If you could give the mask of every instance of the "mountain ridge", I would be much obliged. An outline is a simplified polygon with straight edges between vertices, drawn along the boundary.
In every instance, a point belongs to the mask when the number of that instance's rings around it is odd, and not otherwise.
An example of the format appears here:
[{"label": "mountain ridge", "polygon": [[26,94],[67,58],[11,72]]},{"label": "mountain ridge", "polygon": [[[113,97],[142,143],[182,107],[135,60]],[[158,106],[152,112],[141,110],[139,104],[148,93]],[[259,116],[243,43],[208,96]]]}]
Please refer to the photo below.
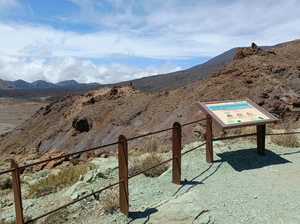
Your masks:
[{"label": "mountain ridge", "polygon": [[29,89],[48,88],[53,88],[68,87],[72,87],[91,86],[101,86],[101,84],[99,83],[93,82],[95,83],[78,83],[77,81],[73,80],[67,80],[59,82],[54,84],[55,83],[48,82],[44,80],[37,80],[31,83],[25,81],[21,79],[13,81],[7,81],[0,79],[0,89],[5,90],[7,89],[11,90],[18,89]]},{"label": "mountain ridge", "polygon": [[[79,83],[74,80],[65,80],[54,84],[54,83],[47,82],[44,80],[39,80],[29,83],[23,80],[9,81],[5,81],[0,79],[0,90],[11,89],[23,89],[46,88],[75,87],[94,86],[104,87],[105,86],[122,85],[126,85],[130,81],[131,81],[136,88],[142,91],[148,92],[167,91],[173,90],[177,88],[181,87],[189,83],[194,82],[211,74],[213,71],[222,67],[229,63],[234,57],[237,48],[233,48],[227,51],[226,51],[221,54],[214,57],[206,62],[192,67],[187,69],[175,72],[164,74],[159,74],[155,75],[127,81],[119,82],[106,85],[94,82],[95,83]],[[283,44],[283,43],[272,46],[261,46],[262,49],[269,49]]]}]

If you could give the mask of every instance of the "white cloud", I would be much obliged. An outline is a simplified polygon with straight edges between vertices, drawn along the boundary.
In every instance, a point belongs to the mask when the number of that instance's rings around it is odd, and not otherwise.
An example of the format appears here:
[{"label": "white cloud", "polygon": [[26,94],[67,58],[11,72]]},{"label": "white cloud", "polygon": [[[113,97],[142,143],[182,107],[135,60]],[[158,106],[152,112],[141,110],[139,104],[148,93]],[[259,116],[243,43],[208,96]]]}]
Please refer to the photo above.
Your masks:
[{"label": "white cloud", "polygon": [[[71,78],[81,82],[92,82],[109,83],[132,79],[155,74],[177,70],[179,66],[171,64],[168,68],[168,63],[162,67],[156,65],[145,67],[138,65],[134,66],[116,63],[116,58],[123,57],[162,59],[166,61],[206,57],[213,57],[233,47],[248,46],[253,42],[259,45],[271,45],[299,38],[300,34],[300,18],[298,14],[299,0],[268,0],[264,1],[256,0],[250,2],[245,0],[219,1],[195,1],[191,0],[181,1],[176,0],[162,1],[158,0],[148,1],[141,1],[129,0],[125,2],[118,0],[88,0],[84,1],[76,0],[69,0],[78,6],[78,10],[62,14],[56,14],[39,22],[19,22],[24,20],[2,20],[0,15],[0,48],[2,60],[0,64],[0,78],[5,79],[21,78],[27,81],[36,81],[32,79],[45,79],[49,81],[56,82]],[[0,11],[6,9],[21,8],[20,2],[14,0],[10,1],[0,0]],[[34,16],[36,8],[27,4],[23,6],[23,12],[28,10],[28,15]],[[111,61],[106,64],[96,64],[92,62],[104,58]],[[78,28],[86,25],[90,28],[85,31]],[[42,23],[47,20],[47,24]],[[51,22],[56,24],[51,26]]]},{"label": "white cloud", "polygon": [[73,79],[81,83],[98,82],[102,84],[117,83],[117,82],[126,81],[147,76],[153,76],[151,75],[166,73],[180,70],[180,68],[174,64],[168,62],[158,68],[153,65],[142,69],[137,66],[130,66],[118,63],[113,63],[106,65],[101,65],[97,66],[89,60],[83,60],[72,57],[53,57],[48,63],[46,60],[34,58],[29,60],[29,59],[22,58],[11,56],[5,56],[4,54],[0,54],[0,75],[1,79],[14,81],[15,80],[22,79],[28,82],[32,82],[38,80],[45,80],[54,83],[60,82],[61,81]]},{"label": "white cloud", "polygon": [[20,6],[17,0],[0,0],[0,11],[10,10],[12,9],[16,9],[20,8]]}]

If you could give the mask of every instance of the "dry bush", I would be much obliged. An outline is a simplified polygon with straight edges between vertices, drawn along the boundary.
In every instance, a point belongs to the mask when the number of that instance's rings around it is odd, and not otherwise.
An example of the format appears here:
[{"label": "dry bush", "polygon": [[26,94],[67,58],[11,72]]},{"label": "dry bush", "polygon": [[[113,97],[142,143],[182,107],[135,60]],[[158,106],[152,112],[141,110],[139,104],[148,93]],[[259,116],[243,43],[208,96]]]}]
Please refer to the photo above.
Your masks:
[{"label": "dry bush", "polygon": [[[161,163],[164,161],[161,156],[158,155],[153,153],[149,153],[144,156],[136,157],[133,160],[133,164],[129,169],[129,176],[132,176],[143,171]],[[169,164],[165,163],[149,170],[144,172],[145,176],[152,177],[157,177],[159,176],[168,169],[168,165]]]},{"label": "dry bush", "polygon": [[[242,132],[243,134],[247,134],[256,133],[257,132],[256,127],[257,126],[247,126],[242,128]],[[266,128],[266,134],[270,134],[274,133],[273,130],[267,127]]]},{"label": "dry bush", "polygon": [[171,145],[158,145],[158,143],[157,142],[150,139],[149,139],[138,146],[140,147],[135,149],[136,150],[131,150],[129,153],[129,155],[134,156],[140,156],[147,153],[166,153],[173,149]]},{"label": "dry bush", "polygon": [[119,209],[119,194],[116,188],[111,188],[105,191],[104,191],[101,197],[102,209],[103,209],[105,213],[113,213]]},{"label": "dry bush", "polygon": [[134,149],[136,150],[131,150],[129,153],[130,156],[135,156],[137,157],[142,155],[146,153],[152,153],[156,151],[157,147],[157,146],[156,142],[151,140],[148,140],[139,145],[139,148]]},{"label": "dry bush", "polygon": [[276,126],[276,129],[290,130],[288,131],[300,128],[300,120],[299,120],[295,122],[291,122],[281,123],[280,124]]},{"label": "dry bush", "polygon": [[275,144],[281,146],[292,148],[298,147],[299,145],[298,141],[298,137],[294,134],[285,134],[281,135],[277,135],[271,136],[271,141]]},{"label": "dry bush", "polygon": [[[16,220],[14,219],[12,220],[7,222],[4,220],[0,220],[0,224],[16,224]],[[32,217],[30,216],[24,216],[26,217],[22,217],[24,218],[24,222],[26,222],[32,219]],[[34,221],[29,223],[34,224],[38,222],[36,221]]]},{"label": "dry bush", "polygon": [[50,174],[44,178],[43,178],[35,183],[29,186],[27,190],[26,198],[34,198],[43,196],[52,193],[56,192],[61,188],[67,187],[72,185],[78,181],[79,177],[87,172],[88,164],[84,163],[79,165],[65,168],[62,170],[57,174]]},{"label": "dry bush", "polygon": [[158,153],[167,153],[172,150],[172,146],[168,145],[162,145],[158,147],[156,151]]},{"label": "dry bush", "polygon": [[66,209],[62,209],[60,210],[59,210],[53,213],[46,217],[44,221],[42,222],[45,224],[64,223],[68,223],[69,219],[68,221],[68,215],[70,214],[68,210]]}]

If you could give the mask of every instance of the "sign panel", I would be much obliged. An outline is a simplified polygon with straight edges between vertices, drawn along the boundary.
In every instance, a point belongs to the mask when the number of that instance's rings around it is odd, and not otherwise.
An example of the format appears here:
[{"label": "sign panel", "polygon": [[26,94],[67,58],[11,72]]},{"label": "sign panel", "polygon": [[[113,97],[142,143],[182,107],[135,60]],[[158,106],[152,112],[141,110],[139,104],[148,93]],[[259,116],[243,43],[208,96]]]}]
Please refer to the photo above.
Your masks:
[{"label": "sign panel", "polygon": [[198,102],[200,109],[206,114],[210,114],[218,127],[221,129],[232,128],[253,125],[271,123],[273,123],[278,119],[248,99],[244,99],[242,100],[219,101],[215,102]]}]

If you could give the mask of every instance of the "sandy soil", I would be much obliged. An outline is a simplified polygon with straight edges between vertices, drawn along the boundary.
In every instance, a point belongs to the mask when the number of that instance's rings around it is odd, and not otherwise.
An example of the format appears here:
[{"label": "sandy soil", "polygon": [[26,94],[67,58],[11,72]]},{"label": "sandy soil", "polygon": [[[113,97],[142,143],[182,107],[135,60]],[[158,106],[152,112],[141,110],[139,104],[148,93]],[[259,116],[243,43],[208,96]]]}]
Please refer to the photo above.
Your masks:
[{"label": "sandy soil", "polygon": [[32,116],[36,111],[42,107],[46,106],[49,103],[40,102],[36,102],[24,101],[16,100],[9,98],[0,98],[0,135],[10,131],[14,129],[17,126],[21,124],[26,120]]}]

